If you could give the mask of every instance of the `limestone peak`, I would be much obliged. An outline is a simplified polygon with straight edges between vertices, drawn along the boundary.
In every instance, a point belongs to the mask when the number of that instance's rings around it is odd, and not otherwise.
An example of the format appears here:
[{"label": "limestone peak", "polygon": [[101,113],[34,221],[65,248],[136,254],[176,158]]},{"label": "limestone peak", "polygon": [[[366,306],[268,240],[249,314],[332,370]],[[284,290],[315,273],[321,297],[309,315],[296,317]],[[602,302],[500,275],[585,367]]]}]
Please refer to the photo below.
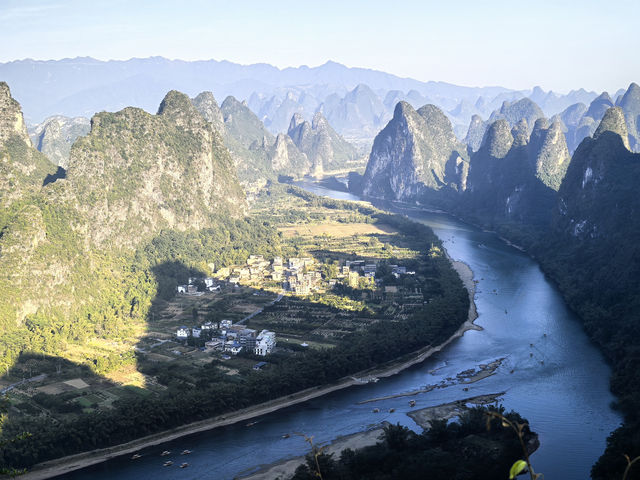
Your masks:
[{"label": "limestone peak", "polygon": [[621,107],[610,107],[605,113],[593,137],[595,140],[605,132],[609,131],[618,134],[621,138],[626,148],[630,150],[628,139],[628,132],[623,111]]}]

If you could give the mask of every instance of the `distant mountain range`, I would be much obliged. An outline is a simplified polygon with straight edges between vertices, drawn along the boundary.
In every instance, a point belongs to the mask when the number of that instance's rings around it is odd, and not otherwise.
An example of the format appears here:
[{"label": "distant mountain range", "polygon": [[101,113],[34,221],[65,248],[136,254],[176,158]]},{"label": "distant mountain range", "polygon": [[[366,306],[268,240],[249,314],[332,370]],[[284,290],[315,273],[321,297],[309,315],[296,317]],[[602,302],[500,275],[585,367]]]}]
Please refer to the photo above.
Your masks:
[{"label": "distant mountain range", "polygon": [[[563,95],[535,87],[531,90],[518,91],[499,86],[485,87],[468,87],[433,81],[424,82],[369,69],[351,68],[331,61],[317,67],[277,68],[267,64],[241,65],[226,61],[192,61],[170,60],[158,57],[120,61],[102,61],[86,57],[70,59],[43,61],[27,59],[0,64],[0,79],[12,85],[14,96],[21,103],[27,124],[34,125],[53,115],[90,118],[95,112],[116,111],[132,105],[153,112],[168,90],[176,89],[193,97],[203,91],[212,91],[217,98],[232,96],[246,103],[272,134],[285,133],[295,112],[309,122],[320,111],[335,131],[360,148],[360,153],[368,153],[375,135],[392,117],[395,106],[400,101],[405,101],[417,109],[427,104],[435,104],[449,117],[458,138],[463,138],[474,115],[487,119],[506,102],[513,103],[523,98],[531,98],[548,118],[578,103],[590,104],[599,94],[579,89]],[[613,95],[614,103],[622,92]]]}]

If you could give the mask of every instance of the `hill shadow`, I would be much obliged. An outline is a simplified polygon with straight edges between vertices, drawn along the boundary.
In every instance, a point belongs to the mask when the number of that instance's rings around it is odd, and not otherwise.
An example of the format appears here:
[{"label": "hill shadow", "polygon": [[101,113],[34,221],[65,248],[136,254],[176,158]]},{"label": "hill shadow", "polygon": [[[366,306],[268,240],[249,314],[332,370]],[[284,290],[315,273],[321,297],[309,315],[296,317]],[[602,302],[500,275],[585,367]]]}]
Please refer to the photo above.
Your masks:
[{"label": "hill shadow", "polygon": [[[9,392],[8,418],[3,427],[4,438],[12,438],[26,430],[32,436],[9,443],[1,452],[2,465],[21,468],[62,456],[113,445],[292,394],[303,389],[329,383],[447,338],[467,317],[468,295],[443,255],[431,257],[429,239],[436,239],[426,227],[396,217],[396,228],[407,227],[407,235],[417,235],[423,247],[419,253],[424,265],[408,263],[403,266],[417,270],[411,278],[390,277],[391,259],[382,263],[376,255],[355,255],[363,263],[378,261],[381,276],[392,288],[386,293],[371,280],[345,285],[343,280],[331,285],[328,272],[332,262],[346,260],[343,252],[330,248],[309,248],[307,252],[315,258],[320,283],[327,280],[328,296],[312,291],[307,295],[280,295],[284,279],[239,286],[225,278],[211,278],[211,272],[175,259],[148,267],[156,287],[140,336],[129,347],[106,351],[87,349],[85,362],[73,362],[58,357],[26,352],[1,380]],[[250,346],[236,353],[224,351],[224,344],[206,345],[222,336],[221,320],[243,325],[239,330],[253,330],[256,337],[263,329],[277,333],[277,349],[266,357],[257,355]],[[392,250],[406,247],[398,234],[370,234],[370,242]],[[400,295],[414,296],[412,307],[399,306]],[[191,332],[184,338],[177,338],[178,328],[184,326]],[[377,213],[379,221],[391,222],[391,216]],[[184,293],[176,293],[180,285],[193,286]],[[210,331],[203,334],[205,324],[212,324]],[[259,362],[267,362],[258,369],[254,369]]]}]

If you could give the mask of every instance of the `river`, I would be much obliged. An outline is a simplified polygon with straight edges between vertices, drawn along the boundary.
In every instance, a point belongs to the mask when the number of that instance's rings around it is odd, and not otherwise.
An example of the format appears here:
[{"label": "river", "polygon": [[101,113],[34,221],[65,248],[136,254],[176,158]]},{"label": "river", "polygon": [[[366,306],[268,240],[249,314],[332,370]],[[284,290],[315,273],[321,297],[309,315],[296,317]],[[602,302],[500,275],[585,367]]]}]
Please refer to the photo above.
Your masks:
[{"label": "river", "polygon": [[[533,467],[547,479],[580,480],[588,479],[591,466],[604,450],[608,434],[620,424],[621,417],[609,407],[614,398],[608,389],[610,370],[599,351],[590,343],[576,317],[567,307],[555,286],[547,280],[534,260],[489,232],[485,232],[449,216],[394,206],[394,210],[430,226],[442,240],[450,256],[470,265],[477,283],[475,299],[479,316],[475,322],[483,331],[470,331],[436,356],[395,376],[380,381],[350,388],[260,417],[250,428],[243,423],[193,435],[142,451],[143,457],[134,461],[127,458],[116,459],[56,478],[101,480],[114,479],[229,479],[254,471],[258,465],[304,454],[309,450],[303,439],[295,435],[283,439],[284,434],[298,432],[313,435],[316,443],[331,441],[337,437],[365,430],[384,420],[420,429],[405,413],[411,410],[405,397],[358,405],[363,400],[408,392],[455,377],[459,373],[500,358],[505,359],[494,375],[465,387],[458,384],[409,397],[416,400],[416,409],[479,395],[503,392],[502,404],[524,416],[539,435],[541,446],[532,458]],[[339,199],[359,200],[354,196],[308,183],[300,183],[309,191]],[[177,464],[188,460],[190,467],[182,470],[161,467],[169,457]],[[160,457],[159,452],[166,449],[172,451],[193,450],[189,456]],[[373,413],[373,408],[379,408],[381,413]]]}]

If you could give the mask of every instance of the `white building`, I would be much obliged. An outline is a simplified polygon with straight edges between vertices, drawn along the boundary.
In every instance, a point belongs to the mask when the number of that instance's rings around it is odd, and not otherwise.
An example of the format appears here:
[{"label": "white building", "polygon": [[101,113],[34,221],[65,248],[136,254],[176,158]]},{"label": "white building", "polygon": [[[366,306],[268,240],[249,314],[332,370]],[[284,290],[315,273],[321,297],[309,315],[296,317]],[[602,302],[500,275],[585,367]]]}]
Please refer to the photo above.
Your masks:
[{"label": "white building", "polygon": [[210,277],[206,277],[204,280],[204,283],[206,287],[212,287],[214,283],[214,278]]},{"label": "white building", "polygon": [[187,291],[187,285],[178,285],[177,288],[177,293],[186,293]]},{"label": "white building", "polygon": [[230,340],[224,343],[224,351],[236,355],[242,350],[242,346],[237,342],[233,340]]},{"label": "white building", "polygon": [[192,330],[192,336],[195,338],[200,338],[201,333],[201,329],[197,327],[193,327]]},{"label": "white building", "polygon": [[270,354],[276,345],[276,336],[275,332],[268,331],[266,330],[262,330],[256,339],[256,343],[254,351],[254,354],[264,356]]},{"label": "white building", "polygon": [[189,335],[189,329],[185,326],[181,326],[183,327],[178,328],[176,334],[177,338],[180,339],[187,339]]}]

